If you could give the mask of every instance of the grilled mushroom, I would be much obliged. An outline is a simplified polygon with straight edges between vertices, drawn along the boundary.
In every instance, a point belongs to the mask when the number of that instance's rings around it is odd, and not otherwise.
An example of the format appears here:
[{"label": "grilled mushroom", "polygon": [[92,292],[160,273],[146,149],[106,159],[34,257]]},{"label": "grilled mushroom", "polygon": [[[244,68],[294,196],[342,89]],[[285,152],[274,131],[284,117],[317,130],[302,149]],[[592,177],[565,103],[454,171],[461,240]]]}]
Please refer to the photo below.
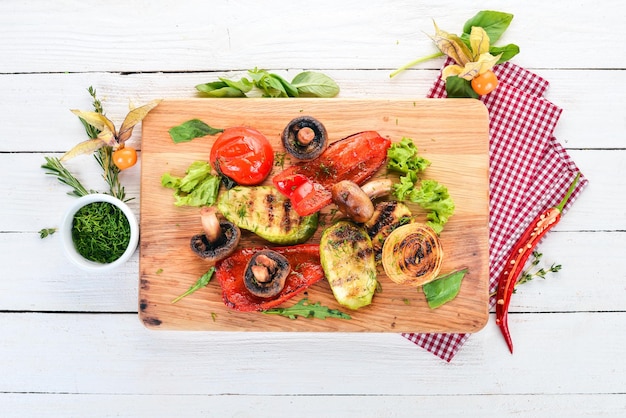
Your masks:
[{"label": "grilled mushroom", "polygon": [[362,223],[368,221],[372,216],[374,212],[374,206],[369,196],[354,182],[347,180],[343,180],[333,185],[332,190],[332,199],[340,211],[358,223]]},{"label": "grilled mushroom", "polygon": [[215,207],[203,207],[200,212],[202,225],[204,233],[195,235],[191,238],[190,247],[198,256],[211,262],[215,262],[227,257],[234,252],[239,242],[241,235],[240,229],[235,225],[228,221],[224,220],[220,221],[217,216]]},{"label": "grilled mushroom", "polygon": [[317,158],[327,148],[328,142],[327,132],[323,124],[313,117],[307,116],[301,116],[290,121],[288,125],[284,128],[282,135],[282,141],[286,151],[298,160],[307,161]]},{"label": "grilled mushroom", "polygon": [[271,298],[279,294],[285,285],[286,279],[291,270],[288,260],[282,255],[274,251],[266,249],[260,251],[253,255],[245,269],[244,276],[244,283],[249,292],[256,296],[263,298]]}]

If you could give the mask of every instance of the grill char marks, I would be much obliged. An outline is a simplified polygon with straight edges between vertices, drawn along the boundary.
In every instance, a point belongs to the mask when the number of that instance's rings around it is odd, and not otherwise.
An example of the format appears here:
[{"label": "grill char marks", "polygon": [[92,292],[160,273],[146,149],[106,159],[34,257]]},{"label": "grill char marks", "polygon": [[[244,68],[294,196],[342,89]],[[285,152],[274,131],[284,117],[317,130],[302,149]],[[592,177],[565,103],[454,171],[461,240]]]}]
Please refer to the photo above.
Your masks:
[{"label": "grill char marks", "polygon": [[371,239],[376,258],[380,259],[383,244],[385,240],[394,229],[411,222],[412,213],[406,205],[397,201],[385,201],[376,204],[374,213],[372,217],[365,225],[368,234]]}]

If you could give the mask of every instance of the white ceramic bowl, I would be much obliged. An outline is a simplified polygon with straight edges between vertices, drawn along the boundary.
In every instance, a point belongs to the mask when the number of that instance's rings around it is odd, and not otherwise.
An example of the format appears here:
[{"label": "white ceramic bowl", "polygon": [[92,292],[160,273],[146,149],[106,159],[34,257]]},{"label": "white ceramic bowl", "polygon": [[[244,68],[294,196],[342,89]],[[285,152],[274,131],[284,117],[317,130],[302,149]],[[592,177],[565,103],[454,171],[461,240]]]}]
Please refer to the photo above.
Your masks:
[{"label": "white ceramic bowl", "polygon": [[[137,219],[127,204],[116,198],[107,194],[91,194],[76,199],[73,203],[66,211],[63,218],[60,229],[60,234],[65,255],[77,266],[87,271],[96,272],[108,271],[118,267],[126,262],[132,256],[136,249],[139,241],[139,228]],[[72,237],[72,229],[73,219],[78,210],[84,206],[96,202],[108,202],[120,208],[128,220],[130,227],[130,239],[129,244],[125,252],[116,260],[110,263],[100,263],[89,260],[83,257],[76,249]]]}]

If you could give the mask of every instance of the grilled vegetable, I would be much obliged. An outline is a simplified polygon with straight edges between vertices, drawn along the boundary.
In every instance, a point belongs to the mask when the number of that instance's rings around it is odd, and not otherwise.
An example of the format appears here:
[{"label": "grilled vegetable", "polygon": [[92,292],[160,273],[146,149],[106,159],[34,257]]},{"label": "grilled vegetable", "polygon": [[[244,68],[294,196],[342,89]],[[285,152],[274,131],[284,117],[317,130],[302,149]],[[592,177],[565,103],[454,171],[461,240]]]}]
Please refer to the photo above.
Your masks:
[{"label": "grilled vegetable", "polygon": [[374,206],[368,195],[355,183],[349,180],[342,180],[331,187],[332,199],[340,211],[356,222],[363,223],[369,220],[372,216],[374,212]]},{"label": "grilled vegetable", "polygon": [[318,158],[293,165],[272,178],[273,183],[283,195],[291,199],[295,210],[303,216],[317,212],[332,202],[332,195],[330,189],[334,184],[342,180],[350,180],[360,185],[373,176],[385,162],[387,155],[387,150],[391,145],[391,141],[374,131],[364,131],[352,135],[332,143]]},{"label": "grilled vegetable", "polygon": [[438,236],[432,228],[424,224],[412,223],[395,229],[388,237],[383,245],[382,258],[383,267],[388,277],[393,281],[399,284],[404,284],[412,286],[420,286],[434,280],[438,275],[443,261],[443,249]]},{"label": "grilled vegetable", "polygon": [[318,214],[302,217],[292,209],[291,202],[271,186],[258,186],[254,187],[236,186],[220,195],[217,206],[224,217],[242,229],[250,231],[272,243],[283,245],[290,245],[304,242],[310,238],[316,230],[318,225]]},{"label": "grilled vegetable", "polygon": [[410,223],[412,214],[409,208],[404,203],[396,201],[385,201],[379,203],[375,206],[374,213],[368,222],[364,225],[371,240],[376,258],[380,259],[384,242],[393,230],[403,225]]},{"label": "grilled vegetable", "polygon": [[248,264],[254,255],[267,249],[265,248],[249,248],[241,249],[217,263],[215,275],[222,289],[222,295],[225,305],[232,309],[245,312],[256,311],[263,311],[280,305],[286,301],[304,291],[310,286],[323,278],[324,274],[320,261],[319,246],[312,244],[304,244],[286,247],[271,247],[272,251],[285,257],[292,269],[285,279],[284,285],[277,295],[270,297],[257,297],[249,291],[244,282],[245,272]]},{"label": "grilled vegetable", "polygon": [[361,227],[350,221],[340,221],[325,230],[322,235],[320,245],[320,257],[322,266],[335,298],[340,304],[351,309],[357,309],[370,304],[377,286],[377,276],[376,265],[371,241],[364,228]]},{"label": "grilled vegetable", "polygon": [[244,275],[244,283],[249,292],[256,296],[263,298],[272,298],[276,296],[281,292],[285,285],[286,279],[291,270],[289,263],[286,257],[273,250],[266,249],[258,252],[252,256],[247,265]]}]

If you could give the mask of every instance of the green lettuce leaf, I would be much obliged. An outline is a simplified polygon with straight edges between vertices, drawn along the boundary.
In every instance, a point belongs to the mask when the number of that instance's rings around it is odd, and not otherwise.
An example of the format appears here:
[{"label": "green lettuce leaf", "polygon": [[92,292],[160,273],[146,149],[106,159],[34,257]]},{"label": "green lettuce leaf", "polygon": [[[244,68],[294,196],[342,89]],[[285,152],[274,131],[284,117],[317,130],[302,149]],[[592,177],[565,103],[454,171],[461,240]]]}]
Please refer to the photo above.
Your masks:
[{"label": "green lettuce leaf", "polygon": [[161,183],[163,187],[174,189],[175,206],[210,206],[215,204],[219,192],[220,182],[220,177],[211,174],[211,167],[209,163],[202,161],[194,161],[188,168],[184,177],[177,177],[167,173],[163,174],[161,178]]},{"label": "green lettuce leaf", "polygon": [[400,142],[395,143],[389,148],[387,153],[388,159],[387,169],[405,174],[413,172],[416,174],[426,169],[430,165],[430,161],[418,155],[418,150],[412,139],[403,137]]},{"label": "green lettuce leaf", "polygon": [[409,198],[412,202],[418,203],[422,208],[428,211],[427,218],[427,224],[433,228],[438,234],[442,231],[445,224],[453,214],[455,209],[455,205],[448,192],[448,188],[434,180],[424,180],[420,183],[420,187],[415,189],[410,193]]}]

